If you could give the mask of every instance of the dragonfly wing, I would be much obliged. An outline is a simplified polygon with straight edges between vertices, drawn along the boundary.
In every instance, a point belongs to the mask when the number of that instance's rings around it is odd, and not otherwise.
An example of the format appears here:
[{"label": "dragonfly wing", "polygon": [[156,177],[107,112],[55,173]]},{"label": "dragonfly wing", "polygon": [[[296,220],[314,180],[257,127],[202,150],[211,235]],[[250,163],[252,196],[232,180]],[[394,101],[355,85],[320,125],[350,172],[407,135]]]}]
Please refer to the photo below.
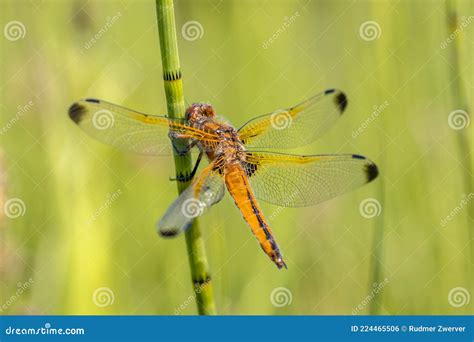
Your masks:
[{"label": "dragonfly wing", "polygon": [[250,183],[256,197],[267,202],[286,207],[297,207],[313,205],[343,194],[375,179],[378,174],[378,168],[373,162],[363,156],[351,154],[341,155],[320,155],[304,156],[288,154],[265,152],[248,152],[246,168]]},{"label": "dragonfly wing", "polygon": [[225,193],[224,183],[221,175],[216,171],[211,170],[215,166],[212,164],[207,167],[202,172],[188,188],[180,194],[178,198],[173,202],[157,225],[157,229],[160,235],[164,237],[172,237],[186,230],[192,223],[193,219],[207,212],[211,206],[221,201]]},{"label": "dragonfly wing", "polygon": [[326,132],[337,120],[342,114],[347,106],[348,102],[346,95],[341,91],[333,89],[329,89],[293,107],[277,111],[257,117],[249,121],[239,129],[239,135],[241,140],[250,148],[294,148],[308,144],[314,141]]},{"label": "dragonfly wing", "polygon": [[120,106],[109,103],[105,101],[93,99],[85,99],[77,102],[72,105],[69,110],[69,115],[71,119],[87,133],[91,136],[100,141],[126,151],[148,155],[170,155],[172,152],[172,145],[168,136],[170,130],[186,135],[190,138],[200,139],[213,139],[211,134],[196,129],[187,125],[181,120],[168,118],[164,116],[154,116],[145,114],[130,110]]}]

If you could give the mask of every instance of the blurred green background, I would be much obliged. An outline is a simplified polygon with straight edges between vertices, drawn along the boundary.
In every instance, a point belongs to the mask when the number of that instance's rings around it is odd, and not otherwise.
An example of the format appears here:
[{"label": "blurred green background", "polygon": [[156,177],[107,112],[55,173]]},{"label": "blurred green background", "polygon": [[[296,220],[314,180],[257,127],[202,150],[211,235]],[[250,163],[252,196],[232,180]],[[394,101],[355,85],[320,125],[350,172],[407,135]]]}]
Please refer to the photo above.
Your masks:
[{"label": "blurred green background", "polygon": [[[447,27],[444,1],[263,1],[181,0],[174,3],[186,102],[208,101],[237,127],[254,116],[293,105],[327,88],[338,87],[346,92],[350,103],[344,116],[324,138],[296,153],[359,153],[377,162],[381,175],[374,183],[315,207],[288,209],[261,203],[290,269],[279,271],[263,253],[228,195],[201,220],[211,268],[219,314],[473,314],[472,211],[472,128],[465,105],[473,101],[473,56],[474,10],[472,1],[459,1],[455,6],[460,21],[467,23],[455,35],[461,49],[458,60],[452,58],[456,43],[445,41],[454,31]],[[196,314],[184,239],[164,240],[155,233],[155,223],[177,195],[172,157],[139,157],[117,151],[87,137],[66,115],[71,102],[86,97],[100,98],[147,113],[166,114],[154,1],[1,1],[1,135],[0,156],[1,178],[0,307],[3,314]],[[463,87],[467,98],[463,99],[458,86]]]}]

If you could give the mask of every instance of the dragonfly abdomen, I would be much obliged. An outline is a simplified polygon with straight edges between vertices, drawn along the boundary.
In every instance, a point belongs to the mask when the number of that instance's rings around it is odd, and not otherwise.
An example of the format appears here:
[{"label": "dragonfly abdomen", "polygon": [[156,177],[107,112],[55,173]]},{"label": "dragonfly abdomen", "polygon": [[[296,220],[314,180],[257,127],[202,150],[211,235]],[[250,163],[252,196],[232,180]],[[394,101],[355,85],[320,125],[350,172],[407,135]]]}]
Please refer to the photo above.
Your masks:
[{"label": "dragonfly abdomen", "polygon": [[259,242],[261,247],[264,251],[277,266],[279,269],[286,266],[272,232],[258,204],[248,181],[247,175],[239,163],[225,165],[225,180],[226,186],[236,205],[241,212],[243,217],[249,226]]}]

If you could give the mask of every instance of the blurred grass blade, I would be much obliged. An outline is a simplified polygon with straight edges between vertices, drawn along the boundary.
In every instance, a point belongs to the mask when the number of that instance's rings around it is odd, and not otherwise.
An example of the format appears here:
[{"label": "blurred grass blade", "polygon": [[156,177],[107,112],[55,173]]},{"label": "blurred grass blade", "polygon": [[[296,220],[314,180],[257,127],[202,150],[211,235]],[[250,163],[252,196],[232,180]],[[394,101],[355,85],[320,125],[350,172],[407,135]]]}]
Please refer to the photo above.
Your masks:
[{"label": "blurred grass blade", "polygon": [[[471,112],[469,107],[463,77],[463,72],[461,69],[462,43],[461,45],[462,35],[462,30],[459,30],[460,24],[457,12],[455,0],[446,0],[445,4],[447,29],[448,36],[453,36],[454,31],[456,33],[451,44],[447,47],[448,51],[448,59],[451,66],[453,82],[450,83],[452,102],[454,106],[453,110],[459,110],[469,116]],[[468,135],[472,134],[472,130],[467,126],[462,129],[454,131],[455,133],[463,167],[463,176],[464,188],[468,194],[474,192],[472,176],[473,172],[471,156],[471,148]],[[474,201],[468,201],[467,206],[467,227],[470,244],[470,261],[468,264],[468,271],[469,282],[473,284],[473,277],[472,266],[474,262]],[[470,118],[466,118],[467,122],[471,122]]]}]

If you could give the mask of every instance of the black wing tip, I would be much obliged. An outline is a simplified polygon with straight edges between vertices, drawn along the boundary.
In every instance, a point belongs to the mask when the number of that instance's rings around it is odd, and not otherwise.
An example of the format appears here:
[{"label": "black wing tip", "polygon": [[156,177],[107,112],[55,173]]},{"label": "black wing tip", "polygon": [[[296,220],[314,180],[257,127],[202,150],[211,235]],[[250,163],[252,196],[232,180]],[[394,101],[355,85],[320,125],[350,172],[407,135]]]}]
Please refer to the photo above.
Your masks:
[{"label": "black wing tip", "polygon": [[378,178],[377,177],[379,173],[378,167],[374,163],[370,162],[365,167],[365,172],[367,177],[367,181],[370,182],[376,178]]},{"label": "black wing tip", "polygon": [[100,100],[92,98],[86,98],[85,101],[87,102],[99,104],[100,102]]},{"label": "black wing tip", "polygon": [[325,90],[324,94],[327,95],[331,94],[337,91],[335,90],[337,89],[329,89]]},{"label": "black wing tip", "polygon": [[334,97],[335,104],[336,104],[340,112],[340,114],[343,114],[348,104],[348,100],[347,97],[344,92],[334,88],[330,89],[328,89],[323,93],[326,95],[335,94]]},{"label": "black wing tip", "polygon": [[170,238],[174,237],[178,235],[176,230],[168,229],[170,230],[159,230],[159,235],[164,238]]},{"label": "black wing tip", "polygon": [[72,104],[69,109],[68,112],[69,116],[71,119],[73,121],[77,124],[79,124],[83,117],[86,112],[86,108],[82,105],[81,104],[76,102],[77,103]]},{"label": "black wing tip", "polygon": [[364,171],[366,175],[367,179],[367,182],[370,182],[375,179],[379,175],[379,171],[377,165],[365,157],[361,155],[356,154],[352,154],[352,158],[362,160],[367,160],[367,162],[364,166]]},{"label": "black wing tip", "polygon": [[69,112],[69,117],[77,124],[79,124],[83,117],[86,112],[86,107],[80,102],[85,102],[97,104],[100,104],[101,102],[100,100],[92,98],[86,98],[86,99],[73,103],[69,109],[68,114]]},{"label": "black wing tip", "polygon": [[346,94],[340,91],[339,91],[335,97],[335,102],[337,105],[340,111],[340,114],[343,114],[348,104],[348,100]]}]

